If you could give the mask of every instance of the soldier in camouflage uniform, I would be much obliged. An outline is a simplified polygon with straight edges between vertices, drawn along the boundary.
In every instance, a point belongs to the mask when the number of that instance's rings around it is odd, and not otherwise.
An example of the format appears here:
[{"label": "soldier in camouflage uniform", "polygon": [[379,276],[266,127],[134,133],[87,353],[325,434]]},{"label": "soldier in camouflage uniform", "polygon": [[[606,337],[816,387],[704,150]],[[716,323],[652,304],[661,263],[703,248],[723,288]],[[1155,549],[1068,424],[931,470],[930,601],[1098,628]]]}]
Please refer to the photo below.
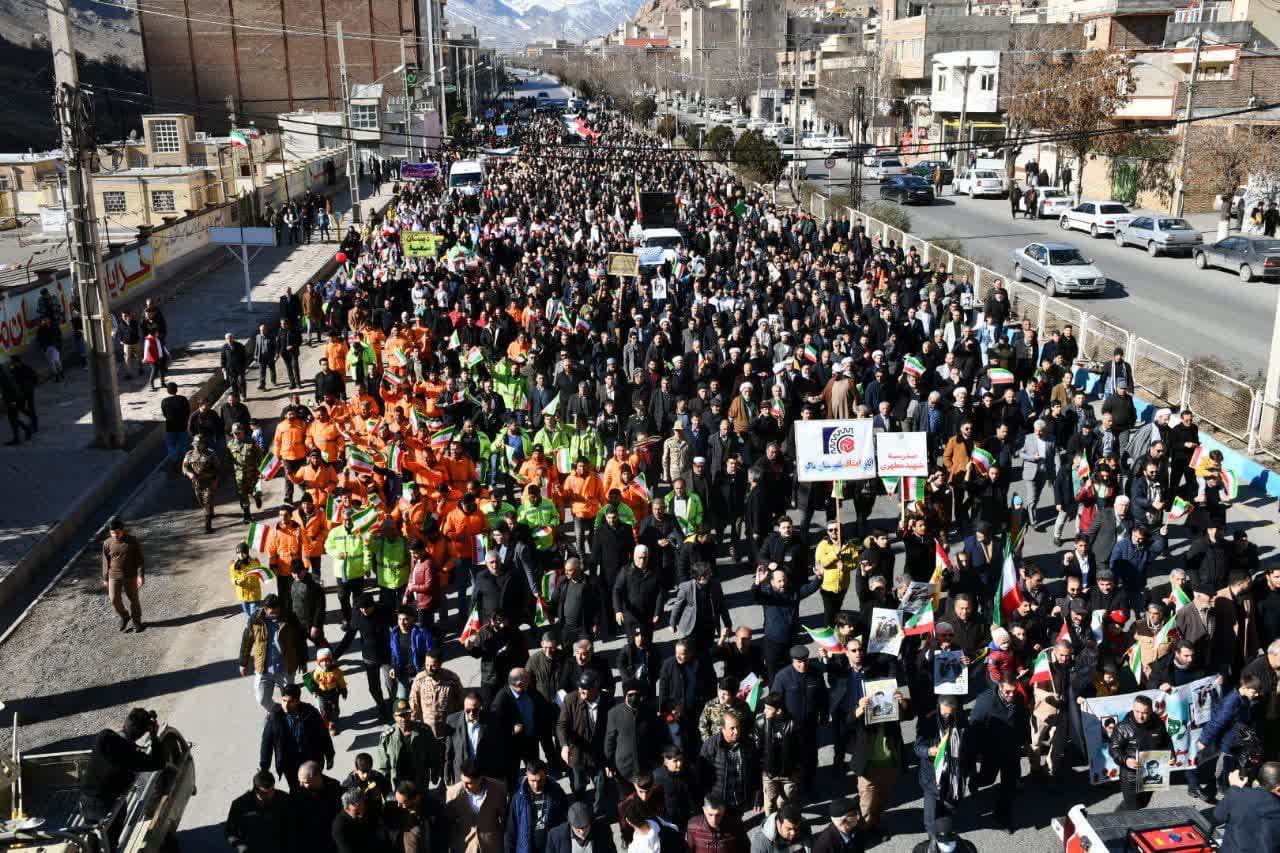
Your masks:
[{"label": "soldier in camouflage uniform", "polygon": [[262,505],[262,495],[256,488],[260,477],[260,466],[264,458],[263,450],[250,439],[243,424],[237,423],[233,428],[233,435],[228,444],[228,448],[232,462],[236,491],[243,514],[242,520],[245,524],[251,522],[250,511],[250,498],[254,500],[259,509]]},{"label": "soldier in camouflage uniform", "polygon": [[207,440],[203,435],[196,435],[193,447],[186,455],[182,464],[182,473],[191,480],[196,499],[205,510],[205,533],[213,533],[212,520],[214,513],[214,494],[216,490],[219,461],[215,453],[209,448]]},{"label": "soldier in camouflage uniform", "polygon": [[698,721],[698,730],[703,740],[710,739],[720,732],[725,712],[731,708],[740,714],[740,719],[751,720],[754,716],[744,701],[737,698],[737,683],[731,678],[721,678],[717,685],[717,697],[705,705]]}]

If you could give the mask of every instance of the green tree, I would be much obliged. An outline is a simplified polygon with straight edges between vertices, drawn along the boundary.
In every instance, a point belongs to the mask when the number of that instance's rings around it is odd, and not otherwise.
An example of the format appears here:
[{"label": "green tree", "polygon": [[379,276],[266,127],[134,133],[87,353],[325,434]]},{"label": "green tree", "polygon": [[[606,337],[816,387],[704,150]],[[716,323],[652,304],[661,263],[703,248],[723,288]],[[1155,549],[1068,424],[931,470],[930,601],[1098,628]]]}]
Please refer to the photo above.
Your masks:
[{"label": "green tree", "polygon": [[689,124],[684,127],[683,138],[687,146],[692,149],[700,149],[703,144],[703,130],[698,124]]},{"label": "green tree", "polygon": [[727,161],[734,148],[734,137],[731,129],[723,125],[717,125],[706,135],[705,146],[713,152],[717,161],[722,163]]},{"label": "green tree", "polygon": [[649,96],[644,96],[636,99],[633,103],[631,111],[633,119],[639,123],[646,126],[651,121],[657,110],[657,106],[653,97]]},{"label": "green tree", "polygon": [[784,162],[780,151],[774,142],[765,138],[756,131],[747,131],[739,138],[734,146],[732,158],[734,163],[750,177],[761,182],[774,183],[782,176],[784,169]]},{"label": "green tree", "polygon": [[678,130],[678,124],[675,116],[667,115],[658,121],[657,130],[658,134],[668,141],[672,141],[676,137]]},{"label": "green tree", "polygon": [[470,130],[470,123],[464,113],[456,112],[449,116],[448,125],[449,131],[449,135],[456,140],[464,140],[469,138]]}]

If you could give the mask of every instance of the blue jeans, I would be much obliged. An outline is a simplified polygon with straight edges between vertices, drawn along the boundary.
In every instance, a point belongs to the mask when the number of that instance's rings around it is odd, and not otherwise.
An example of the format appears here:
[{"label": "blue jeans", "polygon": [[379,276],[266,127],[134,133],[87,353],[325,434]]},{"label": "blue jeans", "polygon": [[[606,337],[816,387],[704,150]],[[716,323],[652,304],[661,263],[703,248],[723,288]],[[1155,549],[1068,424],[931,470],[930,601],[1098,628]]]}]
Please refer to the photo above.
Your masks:
[{"label": "blue jeans", "polygon": [[165,432],[165,442],[167,455],[166,462],[170,464],[180,464],[187,451],[188,435],[187,431],[173,432]]}]

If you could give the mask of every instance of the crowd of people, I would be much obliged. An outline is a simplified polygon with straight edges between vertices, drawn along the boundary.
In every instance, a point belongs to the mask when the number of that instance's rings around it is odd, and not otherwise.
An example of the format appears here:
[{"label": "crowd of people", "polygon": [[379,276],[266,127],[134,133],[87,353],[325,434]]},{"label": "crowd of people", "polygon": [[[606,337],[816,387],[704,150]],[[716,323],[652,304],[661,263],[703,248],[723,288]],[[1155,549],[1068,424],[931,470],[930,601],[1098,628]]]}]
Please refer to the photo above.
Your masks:
[{"label": "crowd of people", "polygon": [[[1219,677],[1220,691],[1201,751],[1222,757],[1185,772],[1188,792],[1217,806],[1230,831],[1280,843],[1280,743],[1280,565],[1264,570],[1243,528],[1227,536],[1235,484],[1218,451],[1207,452],[1189,411],[1139,420],[1124,351],[1085,372],[1071,326],[1041,337],[998,284],[984,297],[903,247],[869,238],[858,221],[817,218],[770,202],[695,155],[665,149],[609,112],[601,114],[598,147],[563,147],[560,117],[500,116],[522,128],[519,154],[488,158],[478,192],[449,191],[441,179],[405,182],[381,218],[343,237],[336,276],[281,299],[279,324],[223,360],[236,393],[220,410],[175,411],[170,432],[197,440],[180,462],[211,522],[218,474],[229,464],[248,535],[230,562],[231,585],[246,619],[238,663],[266,714],[252,789],[231,804],[226,838],[241,853],[449,850],[470,853],[603,853],[621,842],[634,853],[855,852],[882,842],[899,777],[913,775],[924,800],[921,853],[975,849],[957,834],[993,822],[1013,833],[1019,801],[1054,791],[1087,760],[1081,701]],[[834,484],[797,481],[793,424],[796,420],[871,418],[876,431],[925,433],[932,474],[918,481],[873,478]],[[631,280],[607,275],[609,253],[631,253],[637,239],[640,188],[673,192],[687,242]],[[1169,733],[1146,696],[1110,729],[1109,755],[1119,770],[1122,809],[1143,808],[1137,753],[1168,748]],[[320,369],[307,383],[289,366],[290,400],[271,431],[242,405],[254,359],[264,388],[283,338],[290,348],[321,347]],[[388,725],[340,783],[332,734],[368,710]],[[104,573],[125,589],[142,556],[121,530],[104,551]],[[745,577],[761,631],[736,623],[722,585]],[[942,692],[934,665],[958,652],[966,688]],[[363,671],[375,708],[350,708],[345,672]],[[909,635],[885,646],[875,612],[899,612]],[[439,234],[429,257],[406,257],[406,231]],[[282,477],[285,503],[263,518],[262,488]],[[479,678],[469,685],[447,664],[462,654],[479,660]],[[1052,529],[1053,549],[1031,547],[1026,531]],[[122,629],[142,622],[114,595]],[[817,592],[822,614],[801,618],[802,601]],[[811,828],[801,809],[818,805],[830,817]],[[340,613],[330,622],[325,584],[333,581]],[[1168,584],[1152,585],[1158,559],[1170,569]],[[819,746],[834,746],[831,766],[819,766]]]}]

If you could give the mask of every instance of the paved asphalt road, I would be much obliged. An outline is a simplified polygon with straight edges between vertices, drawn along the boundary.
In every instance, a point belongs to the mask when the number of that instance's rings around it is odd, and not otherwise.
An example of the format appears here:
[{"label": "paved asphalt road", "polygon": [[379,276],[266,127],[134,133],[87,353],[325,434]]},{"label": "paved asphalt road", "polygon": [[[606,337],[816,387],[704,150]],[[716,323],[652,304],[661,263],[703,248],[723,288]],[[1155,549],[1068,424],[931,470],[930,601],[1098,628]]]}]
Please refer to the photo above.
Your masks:
[{"label": "paved asphalt road", "polygon": [[[1189,359],[1209,355],[1235,362],[1251,372],[1265,369],[1276,308],[1276,285],[1262,282],[1243,283],[1237,276],[1218,270],[1199,271],[1189,257],[1150,258],[1138,247],[1119,248],[1109,236],[1095,240],[1081,231],[1062,232],[1054,220],[1011,219],[1006,199],[976,199],[952,195],[949,188],[933,205],[907,207],[915,235],[926,239],[945,238],[962,240],[970,257],[993,263],[997,273],[1010,274],[1009,252],[1036,240],[1070,241],[1096,262],[1110,280],[1105,294],[1097,297],[1072,297],[1070,303],[1087,313],[1096,315]],[[850,161],[841,159],[828,171],[819,152],[801,149],[801,158],[807,160],[811,182],[821,188],[830,185],[834,193],[847,193]],[[877,183],[869,182],[864,186],[865,208],[878,199]],[[681,121],[699,120],[698,116],[680,112]],[[1204,231],[1207,243],[1216,239],[1215,231]],[[1201,227],[1213,228],[1211,221]]]},{"label": "paved asphalt road", "polygon": [[[223,483],[214,535],[205,535],[187,483],[158,474],[147,480],[137,499],[120,513],[146,549],[148,573],[143,595],[149,627],[143,634],[119,634],[103,592],[93,548],[73,566],[64,581],[37,604],[0,651],[1,698],[23,715],[22,749],[35,751],[81,748],[101,727],[118,725],[130,706],[152,707],[195,742],[199,793],[190,803],[182,824],[181,841],[186,851],[224,851],[221,827],[230,800],[247,788],[256,763],[263,714],[253,699],[250,680],[239,676],[235,663],[244,622],[228,579],[228,565],[245,534],[228,484]],[[1077,771],[1064,789],[1053,793],[1028,782],[1020,793],[1016,814],[1019,829],[1012,837],[992,827],[993,791],[982,791],[965,801],[958,828],[985,853],[1040,853],[1056,848],[1047,822],[1079,801],[1109,811],[1119,799],[1114,786],[1089,787]],[[345,776],[356,752],[374,750],[380,730],[372,716],[364,678],[355,669],[355,653],[343,660],[351,681],[333,775]],[[906,851],[924,838],[915,766],[901,775],[884,827],[894,836],[877,850]],[[722,559],[718,567],[736,623],[760,629],[761,611],[750,602],[748,568]],[[1247,528],[1270,560],[1279,541],[1267,506],[1260,510],[1245,507],[1232,511],[1232,529]],[[1029,532],[1024,552],[1057,581],[1061,562],[1045,533]],[[830,795],[851,791],[850,779],[835,779],[824,769],[808,812],[818,822]],[[478,682],[478,666],[455,641],[446,644],[448,663],[468,685]],[[287,397],[287,389],[277,387],[248,401],[254,416],[275,419]],[[282,496],[282,483],[268,483],[265,507],[255,517],[268,520]],[[875,523],[888,527],[895,521],[895,504],[881,498]],[[806,599],[801,612],[811,627],[820,619],[819,597]],[[1181,789],[1156,795],[1155,805],[1190,804]],[[304,376],[315,372],[319,349],[307,348],[302,359]],[[1151,582],[1159,582],[1179,556],[1157,562]],[[1173,530],[1173,552],[1180,556],[1188,544],[1179,529]],[[822,764],[831,763],[828,731],[820,733]],[[330,636],[337,635],[337,605],[331,593]],[[664,628],[656,637],[669,653],[672,632]],[[322,576],[332,586],[334,570],[326,557]],[[602,646],[609,655],[617,643]]]}]

